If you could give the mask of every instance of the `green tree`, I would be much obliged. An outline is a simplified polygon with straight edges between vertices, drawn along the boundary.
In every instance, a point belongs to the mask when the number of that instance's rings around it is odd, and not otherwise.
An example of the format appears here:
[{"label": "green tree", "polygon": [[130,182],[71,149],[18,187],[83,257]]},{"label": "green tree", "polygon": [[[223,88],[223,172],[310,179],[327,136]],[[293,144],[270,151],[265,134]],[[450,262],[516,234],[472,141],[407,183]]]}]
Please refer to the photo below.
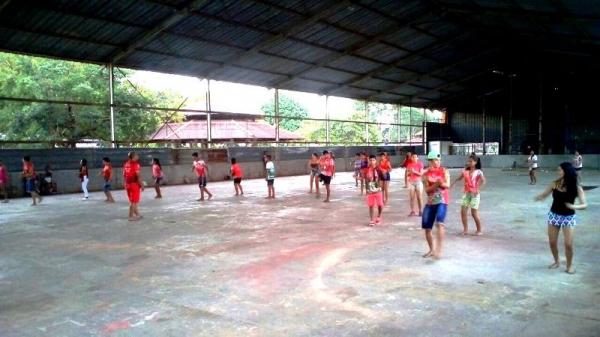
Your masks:
[{"label": "green tree", "polygon": [[[98,103],[103,104],[108,103],[108,76],[105,68],[97,65],[56,60],[5,53],[0,53],[0,95],[4,96],[54,100]],[[25,141],[68,141],[71,146],[83,139],[110,140],[110,120],[109,109],[96,106],[0,101],[0,134],[3,139]],[[143,140],[155,130],[167,112],[158,112],[141,109],[116,109],[116,140],[126,141]],[[143,88],[134,88],[126,79],[131,71],[115,71],[115,103],[134,106],[173,106],[179,98],[172,94],[152,92]]]},{"label": "green tree", "polygon": [[[365,116],[364,111],[355,111],[349,118],[350,122],[330,121],[330,138],[331,142],[344,144],[363,143],[367,143],[366,131],[367,129],[366,124],[352,122],[355,121],[365,122]],[[322,123],[318,129],[309,134],[308,139],[311,141],[318,141],[322,142],[326,140],[326,124]],[[368,130],[369,137],[368,142],[380,142],[381,138],[376,128],[369,125]]]},{"label": "green tree", "polygon": [[[284,95],[279,95],[279,105],[280,127],[289,131],[295,131],[299,129],[303,122],[302,118],[307,118],[308,114],[307,110],[302,105],[291,98]],[[272,100],[271,102],[264,104],[261,109],[265,115],[271,115],[264,118],[270,125],[275,125],[275,119],[269,116],[275,116],[275,108],[274,103]],[[287,117],[291,117],[295,119],[285,118]]]}]

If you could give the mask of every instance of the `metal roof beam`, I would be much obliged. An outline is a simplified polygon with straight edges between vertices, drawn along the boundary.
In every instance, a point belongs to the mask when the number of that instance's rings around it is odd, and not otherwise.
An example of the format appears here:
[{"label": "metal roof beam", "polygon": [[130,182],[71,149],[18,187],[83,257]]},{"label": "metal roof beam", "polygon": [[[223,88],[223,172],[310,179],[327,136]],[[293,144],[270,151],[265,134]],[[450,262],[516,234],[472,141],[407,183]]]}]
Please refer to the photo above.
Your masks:
[{"label": "metal roof beam", "polygon": [[[457,84],[465,82],[490,72],[489,68],[484,70],[480,71],[466,77],[462,77],[453,81],[444,84],[430,89],[428,90],[419,92],[413,95],[413,97],[420,97],[418,98],[423,99],[436,100],[425,97],[420,96],[435,92],[439,92],[443,89],[450,87]],[[401,103],[407,103],[407,101],[401,101]]]},{"label": "metal roof beam", "polygon": [[[361,7],[365,10],[375,13],[391,21],[394,21],[398,29],[409,27],[416,30],[414,27],[412,27],[405,23],[408,20],[402,20],[379,11],[369,6],[364,5],[355,1],[350,1],[351,6]],[[318,21],[325,25],[332,27],[336,29],[350,34],[357,35],[367,40],[375,39],[379,34],[373,36],[357,31],[351,29],[335,23],[327,22],[324,18]],[[307,17],[304,13],[262,0],[252,0],[252,1],[283,11],[297,15]],[[410,50],[400,45],[382,40],[380,37],[378,42],[389,47],[401,50],[406,52],[410,52]],[[414,22],[423,15],[431,14],[429,11],[429,6],[423,10],[422,15],[418,15],[417,18],[411,18],[409,22]],[[436,37],[430,33],[421,33],[434,37]]]},{"label": "metal roof beam", "polygon": [[419,77],[425,74],[414,71],[400,68],[402,65],[420,57],[421,54],[426,53],[453,42],[469,34],[459,34],[449,39],[436,43],[427,46],[415,51],[411,54],[401,57],[390,63],[377,68],[363,75],[358,76],[338,85],[325,89],[325,93],[328,94],[343,87],[355,84],[395,68],[399,68],[406,71],[414,74],[417,79]]},{"label": "metal roof beam", "polygon": [[[196,11],[191,14],[195,16],[220,22],[234,26],[237,26],[252,30],[275,37],[281,34],[267,30],[240,22],[232,21],[221,18],[217,16],[199,12]],[[307,41],[291,36],[287,36],[285,39],[319,49],[326,50],[333,53],[339,53],[342,51],[325,45]],[[357,54],[353,54],[351,56],[371,62],[383,65],[387,64],[379,60]],[[145,0],[166,6],[170,5],[154,0]],[[339,69],[331,67],[327,67],[335,70],[349,73],[353,73],[343,69]],[[420,73],[405,68],[401,68],[402,70],[413,73],[420,74]],[[264,53],[260,50],[257,50],[256,53]],[[392,80],[381,79],[391,82],[396,82]],[[302,62],[305,63],[312,64],[307,62]],[[216,71],[220,69],[215,69]]]},{"label": "metal roof beam", "polygon": [[110,62],[114,64],[118,62],[132,53],[138,48],[148,43],[158,36],[162,32],[178,23],[185,18],[189,16],[191,12],[201,7],[209,1],[207,0],[195,0],[187,3],[185,6],[163,20],[153,28],[139,36],[121,51],[112,56]]},{"label": "metal roof beam", "polygon": [[558,20],[573,20],[596,21],[600,21],[600,16],[592,14],[576,15],[560,12],[551,12],[539,10],[516,8],[487,7],[479,5],[476,6],[472,5],[449,3],[437,0],[436,3],[447,11],[451,12],[467,14],[472,14],[475,12],[480,16],[482,13],[500,16],[512,16],[531,17],[544,18]]},{"label": "metal roof beam", "polygon": [[[491,49],[485,50],[481,52],[466,58],[463,58],[457,61],[435,69],[430,72],[424,76],[428,76],[431,74],[438,73],[450,69],[478,58],[483,56],[489,54],[493,53],[501,49],[497,47]],[[393,91],[405,85],[410,84],[422,78],[421,76],[412,76],[401,83],[393,87],[387,88],[386,91]]]},{"label": "metal roof beam", "polygon": [[296,78],[316,69],[323,67],[345,56],[351,55],[360,50],[374,45],[378,43],[387,36],[395,33],[399,30],[410,25],[412,23],[419,20],[421,15],[410,20],[406,20],[402,23],[397,22],[396,24],[369,39],[364,40],[352,45],[340,53],[325,56],[314,65],[307,68],[297,73],[292,75],[287,79],[273,84],[273,87],[283,86]]},{"label": "metal roof beam", "polygon": [[0,2],[0,12],[2,12],[2,10],[10,4],[12,0],[3,0],[1,1]]},{"label": "metal roof beam", "polygon": [[299,32],[308,26],[346,7],[351,3],[349,0],[345,0],[335,4],[298,22],[284,31],[270,37],[242,53],[225,61],[222,66],[219,67],[212,70],[207,76],[208,77],[214,76],[215,73],[228,65],[237,63],[247,57],[274,43],[284,40],[290,36]]}]

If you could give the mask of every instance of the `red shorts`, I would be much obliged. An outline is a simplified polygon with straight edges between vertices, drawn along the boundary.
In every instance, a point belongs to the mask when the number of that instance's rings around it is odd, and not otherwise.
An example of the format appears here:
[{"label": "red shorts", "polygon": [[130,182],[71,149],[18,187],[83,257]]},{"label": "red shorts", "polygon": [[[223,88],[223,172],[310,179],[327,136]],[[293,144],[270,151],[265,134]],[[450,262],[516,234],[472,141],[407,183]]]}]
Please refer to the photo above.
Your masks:
[{"label": "red shorts", "polygon": [[384,205],[382,192],[379,192],[375,193],[367,194],[367,199],[366,199],[368,207],[375,207],[373,206],[383,207]]},{"label": "red shorts", "polygon": [[141,186],[137,183],[130,183],[126,185],[126,189],[128,198],[131,203],[139,203],[141,196]]}]

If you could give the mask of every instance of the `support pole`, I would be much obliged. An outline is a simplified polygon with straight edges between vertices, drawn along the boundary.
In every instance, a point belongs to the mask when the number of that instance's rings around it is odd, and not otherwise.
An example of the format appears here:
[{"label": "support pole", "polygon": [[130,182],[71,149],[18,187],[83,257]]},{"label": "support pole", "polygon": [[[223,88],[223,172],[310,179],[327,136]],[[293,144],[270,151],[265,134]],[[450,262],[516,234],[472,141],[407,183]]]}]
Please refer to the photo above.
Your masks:
[{"label": "support pole", "polygon": [[[424,119],[422,123],[422,146],[424,152],[425,150],[425,136],[427,119],[426,110],[424,106],[423,111]],[[427,153],[426,151],[425,154]]]},{"label": "support pole", "polygon": [[412,147],[412,109],[412,97],[409,102],[410,106],[409,107],[409,147],[413,148]]},{"label": "support pole", "polygon": [[[365,101],[365,122],[369,122],[369,113],[368,106],[369,102],[367,101]],[[365,126],[365,137],[367,145],[369,145],[369,124],[366,123]]]},{"label": "support pole", "polygon": [[115,125],[114,102],[114,66],[111,62],[109,65],[108,63],[109,79],[109,90],[110,112],[111,134],[111,148],[117,148],[115,133]]},{"label": "support pole", "polygon": [[513,150],[513,99],[514,101],[513,94],[513,80],[515,76],[514,74],[511,74],[509,78],[509,105],[508,128],[508,149],[507,154],[512,154]]},{"label": "support pole", "polygon": [[274,103],[275,115],[276,129],[275,140],[278,144],[279,143],[280,139],[280,121],[279,100],[279,90],[275,88],[274,97]]},{"label": "support pole", "polygon": [[482,135],[483,151],[483,155],[486,155],[486,112],[485,95],[482,99]]},{"label": "support pole", "polygon": [[329,108],[328,100],[329,102],[329,97],[327,94],[325,97],[325,114],[326,122],[325,120],[326,126],[326,144],[328,147],[331,141],[330,134],[330,120],[329,111],[328,106]]},{"label": "support pole", "polygon": [[538,141],[539,147],[537,153],[541,155],[544,148],[542,134],[543,128],[543,79],[541,74],[540,72],[539,93],[539,106],[538,127]]},{"label": "support pole", "polygon": [[206,103],[206,107],[207,113],[206,117],[207,119],[207,148],[209,147],[211,142],[212,142],[212,128],[211,115],[212,107],[211,100],[210,79],[207,79]]},{"label": "support pole", "polygon": [[397,105],[397,111],[396,124],[399,124],[395,127],[397,127],[397,142],[399,146],[401,142],[401,128],[402,128],[400,124],[401,124],[401,105]]}]

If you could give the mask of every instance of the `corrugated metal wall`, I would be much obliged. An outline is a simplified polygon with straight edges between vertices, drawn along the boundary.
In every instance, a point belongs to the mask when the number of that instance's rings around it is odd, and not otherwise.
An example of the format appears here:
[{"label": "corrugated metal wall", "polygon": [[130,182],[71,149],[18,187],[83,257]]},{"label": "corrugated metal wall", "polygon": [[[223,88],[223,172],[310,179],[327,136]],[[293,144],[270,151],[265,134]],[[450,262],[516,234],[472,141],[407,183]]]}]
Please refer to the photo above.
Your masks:
[{"label": "corrugated metal wall", "polygon": [[[453,134],[453,141],[461,143],[469,143],[473,142],[482,143],[483,118],[483,114],[476,114],[457,112],[459,113],[453,113],[450,117],[450,124]],[[501,133],[502,123],[500,116],[486,115],[486,142],[501,142],[502,132]]]}]

